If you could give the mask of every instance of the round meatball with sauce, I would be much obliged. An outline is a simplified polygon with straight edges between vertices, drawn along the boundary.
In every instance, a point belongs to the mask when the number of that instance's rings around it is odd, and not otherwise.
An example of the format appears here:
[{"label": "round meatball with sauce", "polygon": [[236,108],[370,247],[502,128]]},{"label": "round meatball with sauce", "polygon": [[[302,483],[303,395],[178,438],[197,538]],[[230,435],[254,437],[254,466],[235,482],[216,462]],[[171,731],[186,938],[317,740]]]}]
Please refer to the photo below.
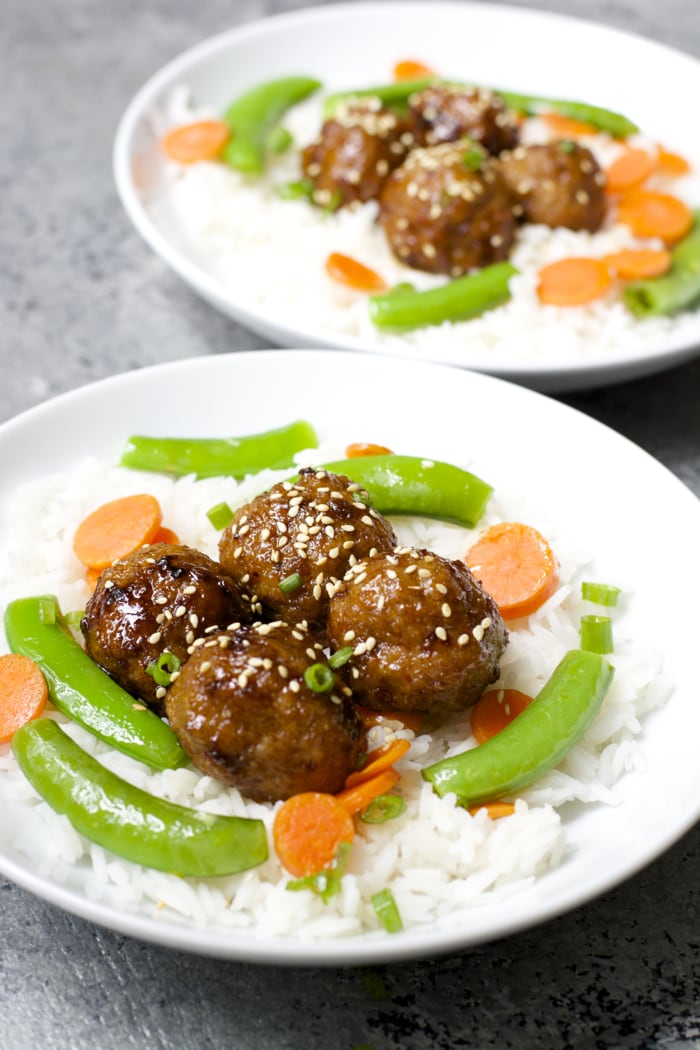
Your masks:
[{"label": "round meatball with sauce", "polygon": [[157,682],[149,671],[165,653],[177,658],[170,668],[187,660],[192,643],[208,629],[249,621],[250,617],[237,585],[219,564],[201,552],[183,545],[157,543],[139,549],[103,571],[87,604],[81,626],[88,654],[129,693],[141,699],[160,714],[164,712],[165,687]]},{"label": "round meatball with sauce", "polygon": [[402,165],[388,179],[380,197],[379,220],[393,252],[402,263],[419,270],[456,277],[469,271],[507,258],[515,239],[516,225],[510,193],[493,159],[488,157],[481,148],[467,140],[414,150]]},{"label": "round meatball with sauce", "polygon": [[[168,692],[166,703],[169,721],[195,766],[203,773],[233,785],[254,802],[273,802],[306,791],[337,793],[367,747],[364,728],[351,699],[351,689],[334,683],[320,647],[304,630],[278,622],[258,623],[210,636],[203,644],[199,644]],[[316,682],[317,664],[326,672],[332,687],[319,692],[308,684],[307,677]]]},{"label": "round meatball with sauce", "polygon": [[350,646],[354,650],[344,669],[357,701],[369,708],[427,712],[439,716],[467,709],[499,675],[499,662],[507,643],[507,631],[497,607],[463,562],[451,560],[424,549],[398,548],[392,553],[375,555],[351,568],[331,601],[329,610],[328,637],[335,650]]},{"label": "round meatball with sauce", "polygon": [[517,145],[519,138],[519,126],[516,113],[504,104],[500,96],[488,89],[435,83],[412,95],[409,100],[409,108],[414,124],[414,131],[417,144],[430,146],[458,140],[467,137],[481,145],[489,154],[497,154],[506,149],[511,149]]},{"label": "round meatball with sauce", "polygon": [[220,539],[220,562],[249,596],[253,618],[280,619],[292,624],[304,622],[311,627],[322,627],[325,622],[330,594],[350,566],[373,552],[393,549],[397,541],[391,523],[369,505],[369,497],[361,487],[347,478],[321,469],[305,468],[296,481],[279,483],[239,509]]},{"label": "round meatball with sauce", "polygon": [[406,120],[395,112],[384,107],[377,97],[357,98],[341,101],[332,117],[323,122],[319,136],[302,151],[302,172],[313,185],[312,199],[318,206],[334,209],[357,202],[364,202],[377,198],[387,177],[403,160],[414,140]]},{"label": "round meatball with sauce", "polygon": [[526,222],[593,232],[601,227],[606,214],[605,176],[592,152],[587,148],[569,140],[558,140],[547,143],[521,146],[500,155],[497,163],[515,201],[517,214]]}]

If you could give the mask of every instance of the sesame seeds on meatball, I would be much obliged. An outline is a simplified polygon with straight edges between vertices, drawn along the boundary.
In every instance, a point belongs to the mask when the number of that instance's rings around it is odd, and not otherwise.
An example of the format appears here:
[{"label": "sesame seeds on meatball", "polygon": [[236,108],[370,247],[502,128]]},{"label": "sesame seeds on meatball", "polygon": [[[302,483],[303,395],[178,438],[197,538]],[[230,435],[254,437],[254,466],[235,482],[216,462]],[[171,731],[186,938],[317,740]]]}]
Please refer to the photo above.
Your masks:
[{"label": "sesame seeds on meatball", "polygon": [[409,100],[409,108],[413,118],[416,139],[419,144],[429,146],[458,140],[467,137],[481,145],[491,155],[516,146],[519,138],[519,127],[516,113],[506,106],[497,94],[486,88],[471,88],[458,85],[442,84],[433,84],[414,94]]}]

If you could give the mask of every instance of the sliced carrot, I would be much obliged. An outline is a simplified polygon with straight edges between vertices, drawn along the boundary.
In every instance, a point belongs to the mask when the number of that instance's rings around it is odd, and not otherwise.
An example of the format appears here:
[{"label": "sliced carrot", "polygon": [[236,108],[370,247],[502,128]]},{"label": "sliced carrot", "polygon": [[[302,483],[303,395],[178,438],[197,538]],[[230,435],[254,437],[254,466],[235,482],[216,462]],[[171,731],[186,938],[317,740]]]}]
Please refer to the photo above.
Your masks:
[{"label": "sliced carrot", "polygon": [[468,808],[468,812],[473,816],[482,810],[486,810],[489,818],[493,820],[512,815],[515,811],[515,805],[512,803],[497,801],[483,804]]},{"label": "sliced carrot", "polygon": [[671,267],[672,259],[670,252],[664,249],[624,249],[617,252],[608,254],[603,257],[603,261],[621,280],[634,280],[660,276],[666,273]]},{"label": "sliced carrot", "polygon": [[85,572],[86,580],[92,591],[95,588],[97,581],[103,570],[95,568],[87,567]]},{"label": "sliced carrot", "polygon": [[378,273],[351,257],[343,254],[334,252],[327,257],[325,266],[328,276],[337,282],[360,291],[376,292],[386,290],[387,284],[383,278]]},{"label": "sliced carrot", "polygon": [[44,709],[48,699],[48,688],[42,671],[28,656],[12,653],[0,656],[0,743],[6,743],[10,741],[17,730],[26,723],[40,716]]},{"label": "sliced carrot", "polygon": [[657,237],[667,243],[673,243],[687,234],[693,225],[693,215],[691,209],[682,201],[672,195],[640,190],[633,190],[622,198],[618,206],[617,218],[619,222],[628,226],[637,237]]},{"label": "sliced carrot", "polygon": [[352,842],[354,835],[354,825],[348,809],[331,794],[316,792],[307,792],[295,795],[284,801],[275,815],[273,826],[273,842],[279,859],[286,870],[296,877],[312,875],[328,867],[334,860],[340,842]]},{"label": "sliced carrot", "polygon": [[162,141],[162,148],[170,159],[182,164],[190,164],[202,161],[212,161],[219,157],[230,136],[230,129],[224,122],[216,120],[206,120],[178,127],[166,134]]},{"label": "sliced carrot", "polygon": [[559,574],[557,561],[547,540],[534,527],[518,522],[506,522],[490,526],[465,555],[466,564],[497,604],[504,619],[513,619],[533,613],[554,593],[558,584]]},{"label": "sliced carrot", "polygon": [[606,180],[606,189],[612,193],[621,193],[640,185],[653,173],[656,165],[655,159],[646,150],[635,148],[627,148],[608,166],[605,172]]},{"label": "sliced carrot", "polygon": [[470,718],[472,733],[480,745],[499,732],[519,715],[532,702],[532,697],[516,689],[495,689],[485,692],[473,706],[470,713]]},{"label": "sliced carrot", "polygon": [[367,780],[361,782],[338,793],[335,798],[345,809],[350,814],[358,813],[378,797],[387,793],[396,783],[400,779],[400,775],[394,768],[390,767]]},{"label": "sliced carrot", "polygon": [[365,456],[392,454],[392,450],[384,446],[378,444],[362,442],[356,442],[348,445],[345,450],[345,454],[346,458],[357,458]]},{"label": "sliced carrot", "polygon": [[570,306],[585,305],[606,294],[612,286],[612,278],[605,263],[597,259],[586,257],[571,257],[558,260],[545,266],[539,271],[538,296],[542,303],[560,306]]},{"label": "sliced carrot", "polygon": [[174,545],[180,545],[181,541],[175,532],[167,527],[161,526],[157,531],[150,542],[153,544],[158,543],[164,543]]},{"label": "sliced carrot", "polygon": [[598,133],[596,128],[591,124],[553,112],[544,112],[537,114],[538,118],[542,120],[553,134],[559,137],[572,138],[576,138],[580,136],[595,135]]},{"label": "sliced carrot", "polygon": [[426,64],[418,60],[410,59],[406,59],[397,62],[393,68],[393,80],[398,81],[411,80],[435,76],[434,70]]},{"label": "sliced carrot", "polygon": [[347,777],[345,783],[345,788],[351,788],[373,777],[394,765],[410,748],[410,741],[401,738],[397,738],[382,747],[370,752],[364,767],[354,772]]},{"label": "sliced carrot", "polygon": [[389,721],[401,723],[405,728],[410,729],[417,735],[423,733],[425,718],[422,712],[381,710],[383,711],[376,711],[359,704],[355,704],[355,708],[361,719],[366,730]]},{"label": "sliced carrot", "polygon": [[143,545],[151,543],[161,525],[161,511],[158,501],[150,494],[139,494],[123,497],[103,504],[85,518],[76,530],[73,541],[73,549],[80,561],[90,568],[102,569],[112,564],[114,560],[126,556]]},{"label": "sliced carrot", "polygon": [[691,169],[690,163],[682,156],[659,145],[657,152],[657,168],[660,174],[670,177],[679,177],[690,173]]}]

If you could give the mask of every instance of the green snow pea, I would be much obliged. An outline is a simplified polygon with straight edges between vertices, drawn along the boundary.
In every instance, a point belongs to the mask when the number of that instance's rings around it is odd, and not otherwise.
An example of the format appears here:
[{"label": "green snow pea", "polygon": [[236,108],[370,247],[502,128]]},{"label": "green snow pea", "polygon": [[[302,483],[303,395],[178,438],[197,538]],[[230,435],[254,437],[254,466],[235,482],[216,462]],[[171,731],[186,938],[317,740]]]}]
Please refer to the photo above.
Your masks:
[{"label": "green snow pea", "polygon": [[233,168],[246,174],[262,174],[265,166],[265,153],[275,126],[289,109],[309,96],[321,87],[320,81],[304,76],[288,76],[263,83],[252,88],[231,103],[224,115],[224,120],[231,130],[231,138],[223,153],[223,159]]},{"label": "green snow pea", "polygon": [[12,651],[26,655],[40,667],[46,679],[52,702],[57,709],[116,749],[157,769],[174,768],[187,762],[187,757],[173,731],[154,713],[120,687],[87,655],[66,627],[54,596],[41,596],[13,600],[6,608],[4,622],[8,643]]},{"label": "green snow pea", "polygon": [[438,287],[422,291],[415,291],[401,286],[384,293],[372,295],[369,299],[369,311],[372,322],[380,329],[399,331],[463,320],[478,316],[490,309],[500,305],[510,298],[509,281],[518,271],[510,263],[500,262],[486,267],[475,273],[456,278]]},{"label": "green snow pea", "polygon": [[305,449],[317,447],[318,442],[314,428],[307,421],[299,420],[278,428],[247,436],[226,438],[163,438],[131,434],[118,464],[128,468],[179,475],[193,474],[200,478],[230,476],[240,479],[265,469],[283,469],[293,465],[295,453]]},{"label": "green snow pea", "polygon": [[665,275],[633,282],[627,285],[623,294],[626,306],[638,318],[673,315],[700,303],[700,211],[696,211],[694,225],[690,232],[671,249],[671,268]]},{"label": "green snow pea", "polygon": [[260,820],[203,813],[160,799],[124,781],[75,744],[56,722],[43,718],[28,723],[14,734],[12,749],[26,778],[53,809],[66,816],[76,830],[93,842],[134,863],[183,876],[210,877],[236,873],[258,865],[267,859],[268,850],[265,826]]},{"label": "green snow pea", "polygon": [[543,688],[525,710],[502,730],[481,745],[426,767],[421,773],[440,797],[454,792],[460,805],[467,807],[509,796],[528,785],[556,766],[589,726],[605,698],[614,674],[613,667],[603,655],[581,650],[571,650],[562,659]]},{"label": "green snow pea", "polygon": [[392,454],[381,454],[336,461],[323,464],[323,469],[348,477],[366,489],[376,510],[384,514],[408,514],[439,518],[472,527],[478,522],[493,492],[492,486],[470,472],[451,464],[429,458]]}]

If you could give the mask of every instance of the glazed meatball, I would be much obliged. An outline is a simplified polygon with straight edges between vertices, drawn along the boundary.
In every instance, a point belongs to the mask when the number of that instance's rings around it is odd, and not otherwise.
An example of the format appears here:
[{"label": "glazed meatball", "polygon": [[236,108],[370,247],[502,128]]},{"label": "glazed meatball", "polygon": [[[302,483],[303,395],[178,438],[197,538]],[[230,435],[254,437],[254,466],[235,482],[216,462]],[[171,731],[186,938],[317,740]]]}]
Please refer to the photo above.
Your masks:
[{"label": "glazed meatball", "polygon": [[302,470],[296,483],[281,482],[239,509],[220,539],[220,561],[227,571],[249,593],[254,617],[282,620],[292,624],[304,622],[313,628],[325,624],[330,591],[353,563],[372,552],[392,549],[397,541],[391,524],[369,505],[367,493],[346,477],[311,468]]},{"label": "glazed meatball", "polygon": [[379,220],[394,254],[408,266],[428,272],[459,276],[469,271],[507,258],[515,238],[516,224],[509,191],[493,160],[468,139],[413,151],[401,167],[389,177],[380,198]]},{"label": "glazed meatball", "polygon": [[606,206],[604,189],[605,177],[590,149],[568,140],[558,140],[551,143],[522,146],[502,154],[497,161],[501,172],[516,202],[519,214],[527,222],[594,232],[600,228],[605,216]]},{"label": "glazed meatball", "polygon": [[434,84],[413,95],[409,100],[409,107],[414,123],[414,133],[418,144],[430,146],[458,140],[467,137],[483,146],[488,153],[497,154],[506,149],[512,149],[518,144],[519,128],[516,113],[506,106],[498,95],[486,88],[470,88],[457,85]]},{"label": "glazed meatball", "polygon": [[406,119],[383,107],[379,99],[371,97],[364,99],[356,98],[341,102],[333,116],[324,122],[319,137],[302,151],[302,171],[313,184],[313,201],[320,206],[334,208],[377,198],[388,175],[401,163],[413,141]]},{"label": "glazed meatball", "polygon": [[168,718],[186,752],[200,772],[232,784],[253,801],[272,802],[304,791],[338,792],[366,747],[365,731],[351,700],[351,691],[347,686],[316,693],[305,681],[305,672],[317,662],[327,667],[318,643],[314,645],[304,631],[279,622],[259,623],[211,636],[198,646],[169,690],[166,701]]},{"label": "glazed meatball", "polygon": [[468,708],[499,675],[499,662],[507,643],[507,632],[497,607],[462,561],[453,561],[423,549],[399,548],[393,553],[376,555],[351,568],[330,602],[328,632],[330,643],[337,649],[350,645],[355,649],[346,667],[356,700],[370,708],[428,712],[440,716]]},{"label": "glazed meatball", "polygon": [[88,654],[128,692],[141,699],[161,715],[164,711],[165,688],[157,684],[146,669],[164,653],[171,653],[182,663],[188,658],[188,651],[197,636],[213,626],[225,627],[233,622],[249,622],[250,618],[235,582],[217,563],[204,554],[187,546],[158,543],[140,549],[103,571],[87,604],[81,627]]}]

